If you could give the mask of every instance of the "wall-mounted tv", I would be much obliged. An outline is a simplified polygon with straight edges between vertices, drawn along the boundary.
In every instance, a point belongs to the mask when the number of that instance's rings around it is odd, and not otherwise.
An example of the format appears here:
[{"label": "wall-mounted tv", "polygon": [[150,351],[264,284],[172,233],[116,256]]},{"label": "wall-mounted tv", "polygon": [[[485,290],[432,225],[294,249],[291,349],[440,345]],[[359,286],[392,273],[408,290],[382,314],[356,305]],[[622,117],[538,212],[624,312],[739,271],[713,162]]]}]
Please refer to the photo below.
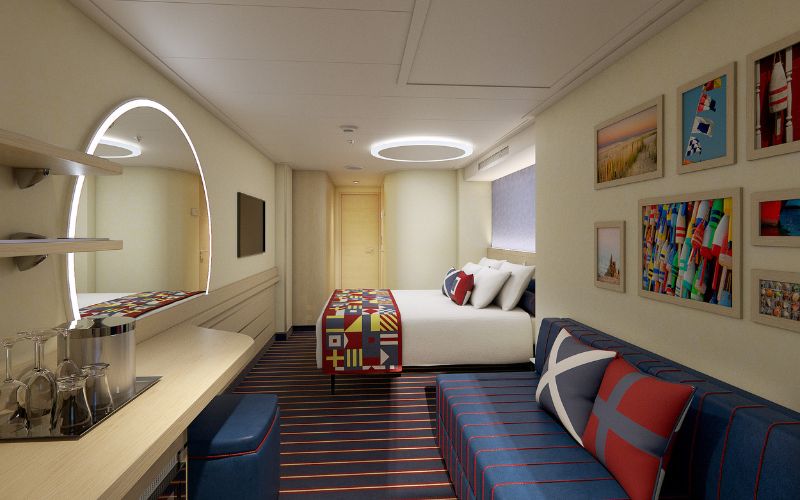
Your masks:
[{"label": "wall-mounted tv", "polygon": [[266,251],[265,229],[265,219],[266,205],[265,201],[239,192],[237,195],[237,256],[241,257],[263,253]]}]

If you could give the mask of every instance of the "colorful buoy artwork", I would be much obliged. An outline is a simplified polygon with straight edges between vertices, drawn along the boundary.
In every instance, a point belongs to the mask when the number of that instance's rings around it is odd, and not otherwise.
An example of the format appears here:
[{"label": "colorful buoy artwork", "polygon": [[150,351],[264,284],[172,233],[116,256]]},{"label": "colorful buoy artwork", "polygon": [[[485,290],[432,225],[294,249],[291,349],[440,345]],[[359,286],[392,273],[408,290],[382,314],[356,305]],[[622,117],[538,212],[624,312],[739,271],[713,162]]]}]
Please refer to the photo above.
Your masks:
[{"label": "colorful buoy artwork", "polygon": [[642,290],[659,294],[732,308],[733,261],[733,198],[718,198],[642,206]]}]

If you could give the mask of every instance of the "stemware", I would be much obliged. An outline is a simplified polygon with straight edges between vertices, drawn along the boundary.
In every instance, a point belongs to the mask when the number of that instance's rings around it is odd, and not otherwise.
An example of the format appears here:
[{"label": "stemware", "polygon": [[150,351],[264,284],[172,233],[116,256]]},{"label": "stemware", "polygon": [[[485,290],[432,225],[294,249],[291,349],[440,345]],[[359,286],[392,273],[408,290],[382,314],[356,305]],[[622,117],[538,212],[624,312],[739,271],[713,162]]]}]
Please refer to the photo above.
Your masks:
[{"label": "stemware", "polygon": [[44,367],[42,361],[45,341],[58,333],[53,329],[38,329],[21,332],[19,335],[34,342],[34,368],[25,374],[21,379],[28,387],[27,413],[29,421],[30,435],[35,436],[49,435],[50,429],[50,420],[56,393],[56,380],[53,372]]},{"label": "stemware", "polygon": [[70,337],[71,329],[59,327],[53,329],[64,338],[64,357],[58,364],[55,374],[56,379],[73,375],[79,375],[83,372],[71,358],[70,343]]},{"label": "stemware", "polygon": [[15,379],[12,374],[12,358],[11,354],[14,344],[21,338],[0,338],[0,344],[5,349],[6,363],[5,378],[0,385],[0,437],[23,437],[27,435],[29,425],[25,406],[27,399],[28,386],[20,381]]},{"label": "stemware", "polygon": [[86,388],[86,392],[94,422],[98,422],[114,411],[114,404],[106,372],[109,365],[108,363],[94,363],[82,367],[83,374],[87,376]]},{"label": "stemware", "polygon": [[57,386],[56,400],[50,423],[53,435],[79,435],[90,428],[92,424],[92,415],[87,398],[85,387],[87,375],[72,375],[65,377],[58,378],[56,382]]}]

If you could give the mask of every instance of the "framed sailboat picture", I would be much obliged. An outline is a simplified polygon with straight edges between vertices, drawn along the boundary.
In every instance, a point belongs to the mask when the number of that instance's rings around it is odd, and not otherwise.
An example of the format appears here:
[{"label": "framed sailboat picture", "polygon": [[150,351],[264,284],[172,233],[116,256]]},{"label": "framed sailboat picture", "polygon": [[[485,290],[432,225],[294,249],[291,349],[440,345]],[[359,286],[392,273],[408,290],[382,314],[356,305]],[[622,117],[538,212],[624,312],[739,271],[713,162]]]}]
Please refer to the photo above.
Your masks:
[{"label": "framed sailboat picture", "polygon": [[663,132],[662,128],[663,110],[663,95],[654,99],[604,122],[595,127],[595,189],[605,188],[663,177]]},{"label": "framed sailboat picture", "polygon": [[640,227],[639,234],[640,274],[638,278],[638,292],[640,296],[741,319],[741,208],[742,188],[639,200]]},{"label": "framed sailboat picture", "polygon": [[751,228],[752,240],[753,245],[768,246],[800,247],[800,189],[785,190],[753,193],[752,197]]},{"label": "framed sailboat picture", "polygon": [[612,221],[608,222],[595,222],[595,263],[594,268],[595,286],[623,293],[625,292],[625,221]]},{"label": "framed sailboat picture", "polygon": [[680,159],[677,169],[679,175],[727,165],[735,164],[735,138],[736,66],[734,62],[700,77],[680,87],[677,92],[678,132],[678,155]]},{"label": "framed sailboat picture", "polygon": [[794,126],[800,114],[800,79],[796,77],[800,66],[800,32],[798,32],[750,54],[747,61],[748,96],[747,100],[748,136],[747,153],[750,160],[757,159],[800,151],[800,126]]}]

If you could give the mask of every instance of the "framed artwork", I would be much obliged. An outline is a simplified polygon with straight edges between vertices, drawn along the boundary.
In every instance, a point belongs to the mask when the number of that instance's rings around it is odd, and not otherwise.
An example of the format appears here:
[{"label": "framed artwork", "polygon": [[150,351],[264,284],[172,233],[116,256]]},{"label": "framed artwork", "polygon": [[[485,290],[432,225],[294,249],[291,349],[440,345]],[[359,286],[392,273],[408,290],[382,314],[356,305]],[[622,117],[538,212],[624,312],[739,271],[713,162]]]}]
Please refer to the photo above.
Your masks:
[{"label": "framed artwork", "polygon": [[795,127],[795,122],[800,113],[800,80],[793,75],[800,66],[800,31],[749,54],[747,60],[747,70],[748,92],[747,105],[748,138],[747,151],[749,160],[757,159],[800,151],[800,127]]},{"label": "framed artwork", "polygon": [[733,317],[741,318],[740,276],[741,262],[741,188],[674,196],[639,200],[640,227],[639,232],[639,295],[644,297]]},{"label": "framed artwork", "polygon": [[786,190],[752,193],[752,210],[751,214],[752,228],[751,232],[753,245],[800,247],[800,188]]},{"label": "framed artwork", "polygon": [[753,305],[752,318],[754,322],[785,329],[800,332],[800,273],[787,272],[752,269],[752,275]]},{"label": "framed artwork", "polygon": [[727,165],[735,164],[735,136],[736,66],[734,62],[700,77],[680,87],[677,92],[678,155],[681,159],[677,169],[679,175]]},{"label": "framed artwork", "polygon": [[624,293],[625,289],[625,221],[611,221],[609,222],[596,222],[594,226],[595,230],[594,275],[595,286]]},{"label": "framed artwork", "polygon": [[663,113],[663,95],[600,124],[595,127],[595,189],[605,188],[663,177],[663,133],[662,129]]}]

